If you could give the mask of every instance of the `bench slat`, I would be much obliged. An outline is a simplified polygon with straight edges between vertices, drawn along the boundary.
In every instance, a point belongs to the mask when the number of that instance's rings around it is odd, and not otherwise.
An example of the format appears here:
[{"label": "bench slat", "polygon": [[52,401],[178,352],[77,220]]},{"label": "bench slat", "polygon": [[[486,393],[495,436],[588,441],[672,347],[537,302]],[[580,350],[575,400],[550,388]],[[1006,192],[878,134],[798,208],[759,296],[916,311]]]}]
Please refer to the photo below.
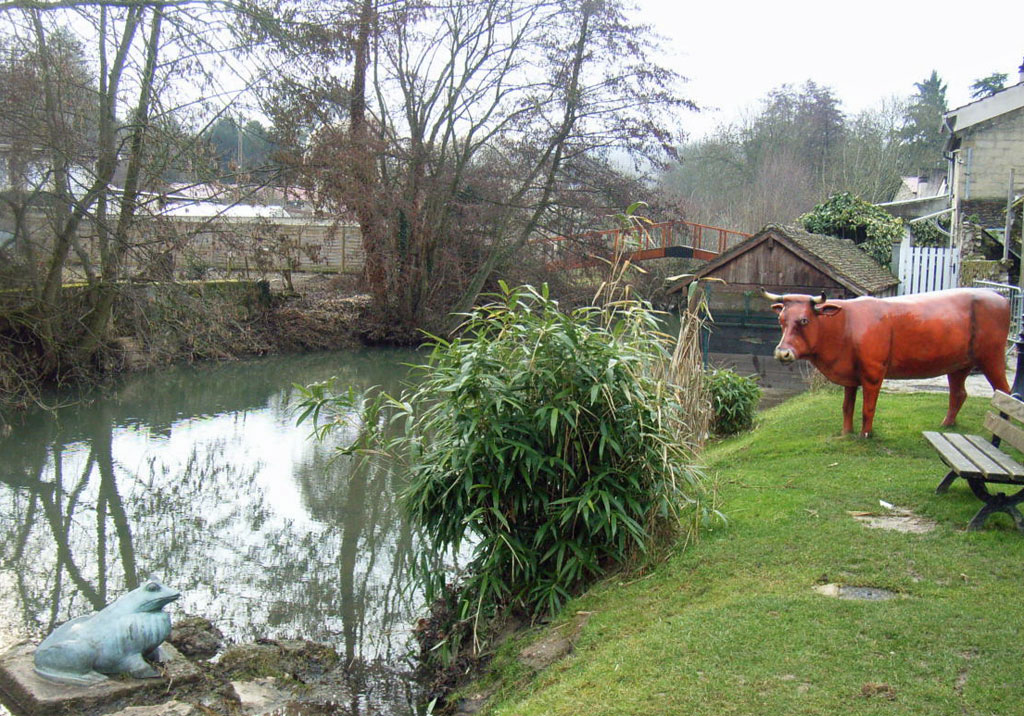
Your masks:
[{"label": "bench slat", "polygon": [[1014,480],[1024,478],[1024,467],[1017,462],[1011,457],[993,445],[988,441],[978,436],[967,436],[968,440],[995,462],[999,464],[1007,478]]},{"label": "bench slat", "polygon": [[986,414],[985,423],[985,428],[989,430],[995,435],[997,435],[1015,448],[1024,451],[1024,430],[1012,424],[1011,422],[992,412]]},{"label": "bench slat", "polygon": [[1007,473],[1001,466],[990,458],[964,435],[955,433],[947,433],[946,437],[952,445],[956,448],[980,470],[983,476],[987,478],[996,477],[1005,477]]},{"label": "bench slat", "polygon": [[964,477],[981,477],[982,473],[971,460],[964,456],[958,447],[950,443],[948,434],[929,431],[925,431],[923,435],[938,453],[943,460],[958,474]]},{"label": "bench slat", "polygon": [[1001,391],[996,391],[992,399],[992,406],[1001,412],[1005,413],[1020,422],[1024,422],[1024,402],[1021,401]]}]

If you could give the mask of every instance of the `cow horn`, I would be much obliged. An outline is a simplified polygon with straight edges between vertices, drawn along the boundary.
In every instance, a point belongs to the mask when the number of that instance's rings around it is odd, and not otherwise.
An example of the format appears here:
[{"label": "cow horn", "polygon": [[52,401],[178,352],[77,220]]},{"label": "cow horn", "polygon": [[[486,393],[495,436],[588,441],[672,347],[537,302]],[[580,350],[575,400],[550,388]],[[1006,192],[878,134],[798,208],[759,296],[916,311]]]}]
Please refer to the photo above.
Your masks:
[{"label": "cow horn", "polygon": [[815,305],[819,305],[825,302],[827,299],[825,292],[821,292],[820,296],[812,297],[810,302]]},{"label": "cow horn", "polygon": [[761,292],[764,298],[772,302],[778,302],[782,301],[783,297],[782,295],[775,294],[767,292],[764,288],[761,288]]}]

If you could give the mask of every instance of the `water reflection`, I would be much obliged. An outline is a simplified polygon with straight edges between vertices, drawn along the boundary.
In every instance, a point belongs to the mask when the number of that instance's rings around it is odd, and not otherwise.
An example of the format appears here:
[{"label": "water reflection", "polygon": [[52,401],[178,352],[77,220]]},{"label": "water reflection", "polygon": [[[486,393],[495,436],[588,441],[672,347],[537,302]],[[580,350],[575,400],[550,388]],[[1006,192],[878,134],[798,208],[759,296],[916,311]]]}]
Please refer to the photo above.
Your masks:
[{"label": "water reflection", "polygon": [[406,371],[399,363],[415,358],[410,352],[369,351],[273,359],[239,364],[175,369],[126,381],[112,397],[60,411],[56,416],[33,415],[0,444],[0,603],[28,631],[39,637],[67,618],[96,609],[153,573],[184,594],[176,609],[209,617],[231,640],[250,640],[259,636],[306,638],[330,643],[351,662],[401,663],[417,602],[407,587],[407,562],[416,541],[394,502],[402,478],[382,463],[345,457],[332,461],[331,449],[308,440],[308,427],[296,428],[290,406],[296,395],[292,383],[307,383],[334,375],[362,390],[377,384],[395,392]]}]

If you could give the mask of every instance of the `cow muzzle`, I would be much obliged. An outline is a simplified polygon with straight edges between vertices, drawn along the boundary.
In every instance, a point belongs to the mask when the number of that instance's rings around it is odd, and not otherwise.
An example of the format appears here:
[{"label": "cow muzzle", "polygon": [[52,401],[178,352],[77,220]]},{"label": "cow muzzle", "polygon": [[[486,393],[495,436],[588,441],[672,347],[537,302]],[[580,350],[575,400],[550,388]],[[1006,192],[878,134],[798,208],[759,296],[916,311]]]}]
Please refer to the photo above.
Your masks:
[{"label": "cow muzzle", "polygon": [[797,358],[793,350],[789,348],[784,348],[780,346],[775,348],[774,354],[774,358],[784,365],[787,365],[794,362]]}]

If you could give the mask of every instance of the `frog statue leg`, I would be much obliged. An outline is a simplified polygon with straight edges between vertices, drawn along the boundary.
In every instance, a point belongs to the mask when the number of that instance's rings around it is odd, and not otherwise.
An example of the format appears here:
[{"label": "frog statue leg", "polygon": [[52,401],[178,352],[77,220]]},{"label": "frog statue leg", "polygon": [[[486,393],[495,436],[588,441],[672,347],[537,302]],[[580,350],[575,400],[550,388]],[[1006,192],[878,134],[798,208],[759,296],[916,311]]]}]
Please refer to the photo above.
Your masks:
[{"label": "frog statue leg", "polygon": [[118,664],[115,670],[116,673],[128,673],[135,678],[156,678],[160,676],[159,672],[143,658],[142,654],[128,654]]},{"label": "frog statue leg", "polygon": [[143,653],[143,658],[149,662],[163,663],[165,659],[159,644],[147,652]]},{"label": "frog statue leg", "polygon": [[91,664],[92,647],[84,642],[72,641],[50,646],[36,656],[35,667],[36,673],[45,679],[60,683],[76,685],[89,685],[105,681],[108,677],[92,669]]}]

